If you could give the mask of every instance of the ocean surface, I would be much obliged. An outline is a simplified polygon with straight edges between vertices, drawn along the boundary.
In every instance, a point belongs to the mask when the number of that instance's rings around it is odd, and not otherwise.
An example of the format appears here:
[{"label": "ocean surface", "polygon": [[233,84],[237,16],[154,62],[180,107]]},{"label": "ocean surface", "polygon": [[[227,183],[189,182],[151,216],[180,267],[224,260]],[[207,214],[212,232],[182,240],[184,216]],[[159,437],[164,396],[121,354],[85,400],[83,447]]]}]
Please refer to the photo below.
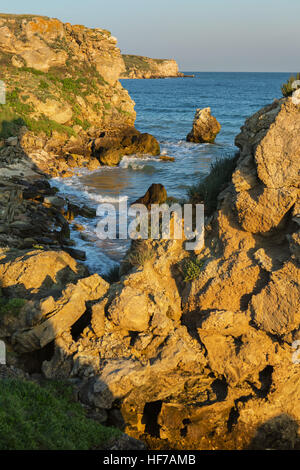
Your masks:
[{"label": "ocean surface", "polygon": [[[174,157],[176,162],[169,162],[146,156],[142,158],[133,157],[124,157],[119,167],[112,168],[104,167],[95,171],[79,170],[76,175],[68,179],[55,178],[52,183],[71,200],[77,203],[83,203],[96,208],[101,202],[113,202],[118,210],[118,201],[128,197],[128,205],[141,197],[152,183],[160,183],[165,185],[169,197],[184,198],[188,187],[194,184],[208,173],[212,161],[235,152],[234,140],[245,120],[262,107],[281,97],[281,85],[290,77],[289,73],[205,73],[185,72],[195,74],[195,78],[179,78],[144,80],[121,80],[123,87],[127,89],[136,104],[135,109],[137,113],[136,127],[139,131],[153,134],[160,142],[162,154]],[[86,251],[87,258],[86,263],[92,273],[105,274],[122,259],[129,245],[127,240],[99,240],[95,230],[100,218],[89,220],[78,217],[75,221],[84,227],[83,233],[72,229],[72,238],[76,243],[76,247]],[[196,108],[209,107],[222,126],[215,144],[195,144],[186,142],[185,137],[191,129]]]}]

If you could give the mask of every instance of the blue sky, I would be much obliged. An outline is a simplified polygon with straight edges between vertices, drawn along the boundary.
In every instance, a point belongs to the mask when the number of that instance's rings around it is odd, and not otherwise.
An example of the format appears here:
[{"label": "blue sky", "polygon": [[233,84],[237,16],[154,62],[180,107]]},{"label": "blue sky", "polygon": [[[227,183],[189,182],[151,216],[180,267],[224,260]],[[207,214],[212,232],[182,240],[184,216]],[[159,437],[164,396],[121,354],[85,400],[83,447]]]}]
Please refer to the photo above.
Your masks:
[{"label": "blue sky", "polygon": [[300,0],[133,0],[53,0],[45,2],[38,0],[11,0],[0,6],[0,11],[6,13],[34,13],[58,18],[63,21],[108,29],[118,38],[118,44],[123,52],[161,58],[174,58],[182,71],[272,71],[294,72],[300,69],[299,53],[300,37],[299,32]]}]

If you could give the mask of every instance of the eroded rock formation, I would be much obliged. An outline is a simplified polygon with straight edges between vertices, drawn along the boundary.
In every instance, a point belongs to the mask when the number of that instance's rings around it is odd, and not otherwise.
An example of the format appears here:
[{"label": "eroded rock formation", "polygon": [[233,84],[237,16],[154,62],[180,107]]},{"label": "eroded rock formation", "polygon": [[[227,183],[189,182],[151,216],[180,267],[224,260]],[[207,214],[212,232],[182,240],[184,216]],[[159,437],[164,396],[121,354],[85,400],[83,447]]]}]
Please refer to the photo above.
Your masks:
[{"label": "eroded rock formation", "polygon": [[[14,322],[6,314],[0,318],[1,334],[13,352],[9,360],[18,364],[25,357],[41,352],[42,372],[46,377],[72,379],[81,401],[104,415],[104,419],[124,426],[130,435],[143,439],[153,448],[200,449],[299,448],[300,400],[300,368],[295,356],[294,342],[300,338],[299,311],[300,300],[299,271],[299,146],[300,109],[287,98],[262,109],[247,121],[236,141],[241,150],[231,182],[219,195],[218,209],[205,223],[205,247],[197,256],[199,271],[193,279],[187,280],[185,273],[187,263],[192,263],[195,255],[185,251],[183,240],[149,241],[141,242],[139,258],[124,271],[120,281],[109,285],[98,276],[78,275],[78,265],[67,256],[50,250],[46,253],[30,249],[26,254],[10,253],[4,247],[0,264],[0,279],[4,296],[9,296],[11,287],[25,289],[25,304]],[[60,270],[49,262],[44,264],[38,279],[29,273],[43,256],[61,258]],[[9,214],[9,224],[13,224],[16,211]],[[63,286],[59,275],[62,271],[67,277]],[[43,290],[46,281],[51,284],[48,293]],[[22,255],[27,269],[22,272]]]},{"label": "eroded rock formation", "polygon": [[215,139],[217,135],[221,130],[221,126],[215,117],[211,115],[211,110],[209,107],[202,109],[197,109],[194,118],[192,131],[188,134],[186,139],[188,142],[201,143],[214,143]]},{"label": "eroded rock formation", "polygon": [[120,51],[116,46],[116,39],[108,31],[98,28],[91,29],[80,25],[72,25],[52,18],[29,15],[9,15],[1,14],[0,19],[0,56],[1,72],[0,79],[6,83],[6,105],[1,105],[0,122],[0,139],[19,136],[19,143],[38,168],[53,176],[70,176],[74,167],[85,166],[90,169],[94,169],[101,165],[116,165],[124,155],[139,153],[159,154],[159,145],[155,138],[146,134],[140,134],[134,127],[135,118],[134,103],[118,80],[121,73],[125,68]]}]

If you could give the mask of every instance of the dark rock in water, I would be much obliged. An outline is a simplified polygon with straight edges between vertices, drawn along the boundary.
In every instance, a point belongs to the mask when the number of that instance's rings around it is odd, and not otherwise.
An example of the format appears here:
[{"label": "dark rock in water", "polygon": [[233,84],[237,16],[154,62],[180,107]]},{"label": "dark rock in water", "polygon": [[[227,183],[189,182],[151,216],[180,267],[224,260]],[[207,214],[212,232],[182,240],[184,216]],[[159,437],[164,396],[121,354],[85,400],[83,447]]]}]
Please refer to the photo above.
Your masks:
[{"label": "dark rock in water", "polygon": [[92,218],[96,217],[96,209],[87,207],[88,206],[81,206],[83,207],[79,208],[79,215],[86,218]]},{"label": "dark rock in water", "polygon": [[155,183],[151,185],[147,191],[144,196],[135,201],[134,204],[143,204],[149,209],[152,203],[153,204],[162,204],[166,202],[167,198],[167,193],[165,187],[161,184],[157,184]]},{"label": "dark rock in water", "polygon": [[69,254],[75,259],[82,261],[85,261],[86,259],[86,254],[84,251],[72,248],[67,246],[63,246],[63,250],[67,252]]},{"label": "dark rock in water", "polygon": [[65,205],[65,201],[62,197],[56,196],[48,196],[44,198],[44,204],[46,204],[50,206],[52,206],[58,209],[62,209]]},{"label": "dark rock in water", "polygon": [[66,216],[69,221],[71,221],[76,217],[79,215],[85,218],[92,218],[96,217],[96,209],[83,205],[84,206],[79,206],[73,203],[68,202],[68,206]]},{"label": "dark rock in water", "polygon": [[134,128],[131,127],[117,133],[102,133],[100,137],[96,138],[92,143],[92,152],[102,165],[115,166],[119,164],[123,155],[144,154],[149,154],[155,156],[160,155],[160,147],[158,141],[151,135],[147,133],[142,134]]},{"label": "dark rock in water", "polygon": [[192,131],[188,134],[186,139],[188,142],[201,143],[214,143],[215,139],[217,135],[221,130],[221,126],[215,117],[211,115],[211,110],[209,107],[202,109],[197,109],[194,118]]}]

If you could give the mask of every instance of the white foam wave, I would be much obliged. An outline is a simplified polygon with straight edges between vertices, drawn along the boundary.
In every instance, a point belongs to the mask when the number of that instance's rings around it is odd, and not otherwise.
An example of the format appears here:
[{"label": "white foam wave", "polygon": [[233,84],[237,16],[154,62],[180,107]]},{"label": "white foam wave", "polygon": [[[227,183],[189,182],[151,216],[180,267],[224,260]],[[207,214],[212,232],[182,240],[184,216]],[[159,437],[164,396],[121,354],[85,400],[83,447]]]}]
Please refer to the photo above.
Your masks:
[{"label": "white foam wave", "polygon": [[94,201],[98,203],[118,203],[124,201],[126,201],[128,197],[126,196],[111,196],[100,194],[91,193],[85,190],[84,193],[85,196]]},{"label": "white foam wave", "polygon": [[136,169],[141,169],[147,161],[155,161],[155,158],[152,156],[145,156],[141,157],[131,156],[124,156],[122,160],[119,165],[119,167],[125,169],[129,168]]}]

